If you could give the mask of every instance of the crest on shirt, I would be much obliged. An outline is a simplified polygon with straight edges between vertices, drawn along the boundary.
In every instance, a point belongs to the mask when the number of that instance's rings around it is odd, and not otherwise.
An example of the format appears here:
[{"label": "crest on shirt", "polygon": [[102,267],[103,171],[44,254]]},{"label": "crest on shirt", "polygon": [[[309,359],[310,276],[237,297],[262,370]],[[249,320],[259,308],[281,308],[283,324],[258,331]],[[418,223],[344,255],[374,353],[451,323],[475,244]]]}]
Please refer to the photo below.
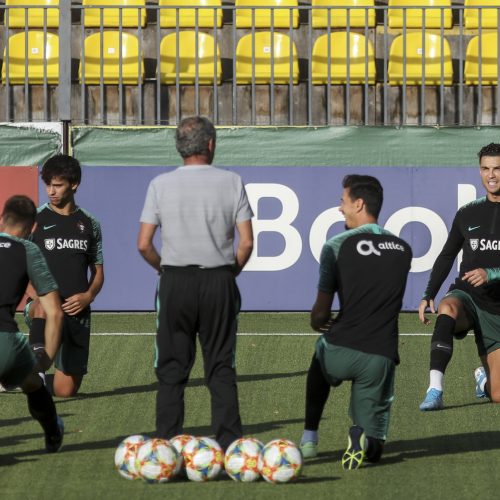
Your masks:
[{"label": "crest on shirt", "polygon": [[477,249],[479,245],[479,239],[470,239],[470,246],[473,251],[477,250]]},{"label": "crest on shirt", "polygon": [[79,221],[78,221],[76,225],[77,225],[78,230],[82,233],[84,233],[85,229],[85,226],[83,222]]},{"label": "crest on shirt", "polygon": [[49,239],[45,239],[44,242],[45,248],[50,251],[51,249],[52,251],[55,247],[55,238],[51,238]]}]

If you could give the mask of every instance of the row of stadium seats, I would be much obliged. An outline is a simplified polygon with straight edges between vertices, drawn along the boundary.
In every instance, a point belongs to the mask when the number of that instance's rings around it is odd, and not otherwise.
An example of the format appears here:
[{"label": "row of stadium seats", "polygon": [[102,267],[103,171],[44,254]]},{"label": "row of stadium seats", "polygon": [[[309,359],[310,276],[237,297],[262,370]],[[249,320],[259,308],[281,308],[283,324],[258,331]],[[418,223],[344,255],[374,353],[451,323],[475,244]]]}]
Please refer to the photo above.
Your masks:
[{"label": "row of stadium seats", "polygon": [[[374,84],[376,80],[375,57],[372,42],[359,33],[335,32],[318,37],[312,49],[312,71],[311,80],[314,85],[333,84]],[[388,79],[390,85],[421,85],[424,65],[425,83],[429,85],[451,85],[453,81],[452,57],[449,42],[437,34],[414,32],[395,37],[389,50]],[[211,35],[193,31],[179,31],[166,36],[161,40],[159,74],[160,82],[168,85],[197,83],[203,85],[220,84],[222,75],[219,47]],[[102,33],[96,33],[85,38],[79,71],[79,81],[91,85],[100,83],[111,84],[121,84],[136,85],[144,80],[144,62],[139,56],[139,40],[135,35],[116,31]],[[236,84],[268,84],[272,81],[276,84],[299,84],[299,67],[295,43],[285,33],[257,32],[242,37],[236,47]],[[56,34],[39,31],[29,31],[27,42],[25,31],[11,36],[5,51],[2,69],[2,81],[13,85],[26,84],[26,71],[29,84],[57,84],[59,76],[59,39]],[[496,85],[498,78],[498,32],[490,32],[472,38],[467,47],[464,72],[466,84],[478,85],[481,70],[481,85]]]},{"label": "row of stadium seats", "polygon": [[[451,0],[388,0],[388,27],[393,28],[438,28],[442,26],[446,29],[452,28],[453,22]],[[368,8],[375,5],[375,0],[312,0],[312,7],[324,7],[312,10],[312,28],[324,28],[330,26],[334,28],[357,27],[376,27],[375,9]],[[249,28],[253,26],[259,28],[298,28],[299,21],[298,0],[235,0],[235,7],[279,7],[275,9],[256,8],[258,9],[240,8],[235,10],[236,28]],[[184,27],[221,27],[223,20],[222,9],[215,8],[222,5],[221,0],[158,0],[159,6],[208,6],[204,9],[160,9],[159,18],[161,28]],[[131,28],[146,25],[146,9],[130,8],[85,8],[82,15],[84,27],[120,27]],[[57,28],[59,24],[59,13],[57,8],[33,8],[10,8],[5,11],[4,21],[10,28],[39,27]],[[498,27],[500,0],[464,0],[464,26],[468,29],[477,29],[479,25],[487,29],[493,29]],[[121,6],[146,6],[146,0],[82,0],[82,6],[102,5]],[[59,0],[6,0],[6,6],[13,7],[34,5],[59,6]],[[414,9],[414,6],[433,7],[439,8]],[[495,8],[478,9],[479,6],[491,6]],[[338,7],[350,7],[349,10]]]}]

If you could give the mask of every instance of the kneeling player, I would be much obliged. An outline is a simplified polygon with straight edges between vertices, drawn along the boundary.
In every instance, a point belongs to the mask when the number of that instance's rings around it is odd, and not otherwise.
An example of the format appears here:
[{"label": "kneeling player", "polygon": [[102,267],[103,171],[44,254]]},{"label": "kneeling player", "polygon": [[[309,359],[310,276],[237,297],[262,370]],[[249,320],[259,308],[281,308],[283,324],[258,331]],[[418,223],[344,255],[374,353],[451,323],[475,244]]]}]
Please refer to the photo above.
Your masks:
[{"label": "kneeling player", "polygon": [[[59,347],[63,315],[56,284],[38,247],[25,239],[31,231],[36,218],[36,207],[30,199],[24,196],[12,196],[6,203],[0,222],[0,302],[0,380],[2,384],[20,386],[27,397],[29,412],[41,425],[45,433],[45,443],[47,452],[56,452],[60,449],[63,439],[63,422],[57,414],[53,400],[35,370],[45,370],[49,368]],[[45,348],[37,352],[35,358],[24,335],[18,331],[18,327],[14,319],[15,310],[24,293],[29,280],[37,292],[41,306],[45,312]]]}]

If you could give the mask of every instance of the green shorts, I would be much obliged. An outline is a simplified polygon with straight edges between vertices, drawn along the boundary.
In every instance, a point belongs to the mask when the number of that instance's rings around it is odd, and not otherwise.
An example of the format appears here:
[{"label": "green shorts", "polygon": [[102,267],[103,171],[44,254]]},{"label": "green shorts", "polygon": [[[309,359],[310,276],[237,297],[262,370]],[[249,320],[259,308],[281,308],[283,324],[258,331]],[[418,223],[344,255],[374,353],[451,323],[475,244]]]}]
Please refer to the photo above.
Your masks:
[{"label": "green shorts", "polygon": [[326,341],[323,337],[319,337],[316,346],[316,356],[322,368],[323,374],[332,386],[338,386],[344,381],[352,381],[350,406],[349,413],[354,424],[362,427],[366,435],[382,440],[386,440],[390,418],[390,410],[394,397],[395,363],[387,357],[375,354],[369,354],[356,350],[331,344]]},{"label": "green shorts", "polygon": [[[77,316],[70,316],[65,313],[64,318],[61,341],[61,345],[56,356],[54,364],[57,369],[68,375],[73,375],[77,376],[86,374],[89,355],[91,311],[89,307]],[[29,315],[30,302],[29,301],[24,309],[24,318],[26,323],[30,328],[31,322]]]},{"label": "green shorts", "polygon": [[18,386],[22,384],[26,378],[32,371],[35,364],[35,359],[28,342],[27,338],[20,332],[0,332],[0,380],[1,384]]},{"label": "green shorts", "polygon": [[[500,348],[500,315],[487,312],[479,307],[468,293],[458,289],[454,289],[446,294],[445,297],[454,297],[460,300],[464,306],[467,314],[472,322],[472,328],[475,335],[475,339],[479,356],[483,356]],[[457,333],[456,336],[460,338],[464,335]]]}]

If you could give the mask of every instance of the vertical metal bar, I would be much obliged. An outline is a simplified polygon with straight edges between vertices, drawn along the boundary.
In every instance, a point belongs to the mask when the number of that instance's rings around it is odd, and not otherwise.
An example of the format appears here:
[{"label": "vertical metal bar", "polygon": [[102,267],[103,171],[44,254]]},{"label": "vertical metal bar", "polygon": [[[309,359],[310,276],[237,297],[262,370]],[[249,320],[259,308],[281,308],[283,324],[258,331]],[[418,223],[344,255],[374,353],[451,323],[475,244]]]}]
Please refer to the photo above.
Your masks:
[{"label": "vertical metal bar", "polygon": [[350,48],[351,42],[350,37],[351,33],[350,28],[350,8],[347,8],[346,15],[346,23],[347,27],[346,32],[346,67],[347,75],[345,93],[344,99],[345,105],[345,124],[350,125],[350,73],[350,62],[351,57]]},{"label": "vertical metal bar", "polygon": [[180,39],[179,23],[180,12],[179,8],[176,8],[176,25],[175,29],[176,39],[176,65],[175,63],[176,77],[175,83],[176,91],[176,124],[180,124],[181,111],[180,80],[180,74],[179,76],[180,68]]},{"label": "vertical metal bar", "polygon": [[6,114],[5,121],[9,123],[11,115],[11,110],[10,73],[9,69],[10,63],[10,40],[9,36],[10,26],[9,18],[10,10],[6,8],[5,15],[4,42],[5,52],[5,71],[6,79],[5,83],[6,105]]},{"label": "vertical metal bar", "polygon": [[459,77],[458,88],[459,96],[458,100],[459,114],[459,125],[463,125],[463,92],[464,86],[463,63],[463,15],[464,11],[462,7],[460,7],[459,12],[459,62],[458,60],[459,68]]},{"label": "vertical metal bar", "polygon": [[293,35],[293,9],[289,9],[289,65],[290,63],[289,72],[289,126],[294,124],[294,89],[293,66],[293,60],[294,62],[293,53],[294,44]]},{"label": "vertical metal bar", "polygon": [[384,7],[383,12],[383,29],[384,33],[383,36],[384,40],[383,47],[384,70],[383,81],[383,99],[384,103],[383,116],[383,124],[386,125],[388,124],[388,55],[389,51],[388,36],[388,18],[387,20],[388,9]]},{"label": "vertical metal bar", "polygon": [[424,126],[425,122],[425,103],[426,81],[426,10],[425,6],[422,10],[422,36],[421,40],[422,46],[421,72],[422,78],[421,77],[420,95],[420,111],[419,124]]},{"label": "vertical metal bar", "polygon": [[270,82],[270,124],[273,125],[275,124],[275,118],[274,114],[275,108],[274,95],[275,91],[274,84],[275,55],[274,44],[274,8],[272,8],[270,12],[271,18],[271,32],[270,41],[271,45],[270,50],[271,55],[270,62],[271,77]]},{"label": "vertical metal bar", "polygon": [[252,48],[252,68],[251,91],[251,124],[254,125],[256,124],[255,95],[255,51],[255,8],[252,7],[252,24],[251,28]]},{"label": "vertical metal bar", "polygon": [[477,101],[478,105],[476,121],[477,126],[482,124],[482,40],[482,8],[479,9],[478,30],[478,97]]},{"label": "vertical metal bar", "polygon": [[[81,24],[81,118],[83,123],[86,123],[86,82],[86,66],[85,35],[85,14],[86,10],[84,7],[81,11],[82,15]],[[62,43],[62,37],[61,35],[60,44]]]},{"label": "vertical metal bar", "polygon": [[444,33],[444,8],[441,8],[440,11],[441,28],[440,29],[440,47],[441,55],[440,66],[441,70],[440,91],[440,113],[439,124],[442,125],[444,124],[444,63],[444,40],[445,42]]},{"label": "vertical metal bar", "polygon": [[329,126],[331,123],[331,66],[332,62],[331,37],[331,9],[332,8],[328,7],[327,16],[327,61],[328,65],[327,69],[326,104],[327,104],[326,109],[327,116],[326,122]]},{"label": "vertical metal bar", "polygon": [[364,32],[365,36],[365,60],[364,97],[364,124],[368,126],[369,118],[369,89],[368,85],[369,75],[369,38],[368,40],[369,32],[368,34],[369,10],[365,6],[364,12],[365,16],[365,28]]},{"label": "vertical metal bar", "polygon": [[309,18],[308,28],[308,32],[307,36],[308,40],[308,68],[307,91],[307,125],[313,125],[312,112],[312,50],[312,17],[313,10],[309,9],[309,13],[308,20]]},{"label": "vertical metal bar", "polygon": [[48,93],[47,70],[47,66],[48,62],[47,57],[47,8],[43,8],[43,63],[43,83],[44,105],[44,121],[48,121]]},{"label": "vertical metal bar", "polygon": [[139,124],[143,124],[144,120],[143,111],[143,80],[142,76],[143,58],[143,50],[142,43],[143,45],[142,26],[142,15],[143,11],[141,9],[137,9],[138,21],[138,79],[138,91],[139,105],[138,109],[139,113]]},{"label": "vertical metal bar", "polygon": [[119,123],[122,124],[124,123],[123,108],[123,52],[123,19],[122,15],[123,13],[123,9],[121,6],[118,11],[119,17],[119,36],[118,59],[118,69],[119,73],[118,84],[119,113]]},{"label": "vertical metal bar", "polygon": [[156,7],[155,12],[156,10],[156,80],[155,84],[156,98],[156,123],[161,125],[161,63],[162,65],[160,48],[161,44],[161,27],[160,25],[161,7]]},{"label": "vertical metal bar", "polygon": [[103,8],[100,8],[100,77],[99,81],[100,89],[100,108],[101,124],[106,122],[105,118],[104,97],[104,42],[103,19]]},{"label": "vertical metal bar", "polygon": [[232,13],[232,18],[233,22],[232,27],[232,46],[233,50],[232,65],[232,72],[233,76],[232,85],[232,124],[236,126],[237,120],[237,105],[238,107],[237,98],[237,47],[236,24],[236,11],[233,5],[231,9]]},{"label": "vertical metal bar", "polygon": [[199,8],[196,8],[195,11],[195,114],[198,115],[200,114],[200,108],[199,77],[199,66],[200,62],[199,57],[199,35],[200,37],[199,30]]},{"label": "vertical metal bar", "polygon": [[28,65],[29,57],[29,45],[28,18],[27,12],[29,10],[25,9],[25,24],[24,28],[25,42],[25,55],[24,64],[25,68],[24,77],[24,86],[25,114],[25,121],[30,122],[29,103],[29,63]]},{"label": "vertical metal bar", "polygon": [[[218,80],[217,76],[218,62],[219,58],[218,57],[217,24],[217,9],[213,8],[213,48],[214,52],[213,65],[213,71],[214,75],[213,84],[213,122],[217,125],[219,121],[218,116]],[[235,56],[233,51],[233,58]]]},{"label": "vertical metal bar", "polygon": [[406,70],[407,60],[407,32],[406,27],[407,15],[407,11],[406,6],[403,10],[403,75],[402,98],[402,124],[405,125],[406,123],[407,108],[406,95],[406,80],[407,74]]}]

